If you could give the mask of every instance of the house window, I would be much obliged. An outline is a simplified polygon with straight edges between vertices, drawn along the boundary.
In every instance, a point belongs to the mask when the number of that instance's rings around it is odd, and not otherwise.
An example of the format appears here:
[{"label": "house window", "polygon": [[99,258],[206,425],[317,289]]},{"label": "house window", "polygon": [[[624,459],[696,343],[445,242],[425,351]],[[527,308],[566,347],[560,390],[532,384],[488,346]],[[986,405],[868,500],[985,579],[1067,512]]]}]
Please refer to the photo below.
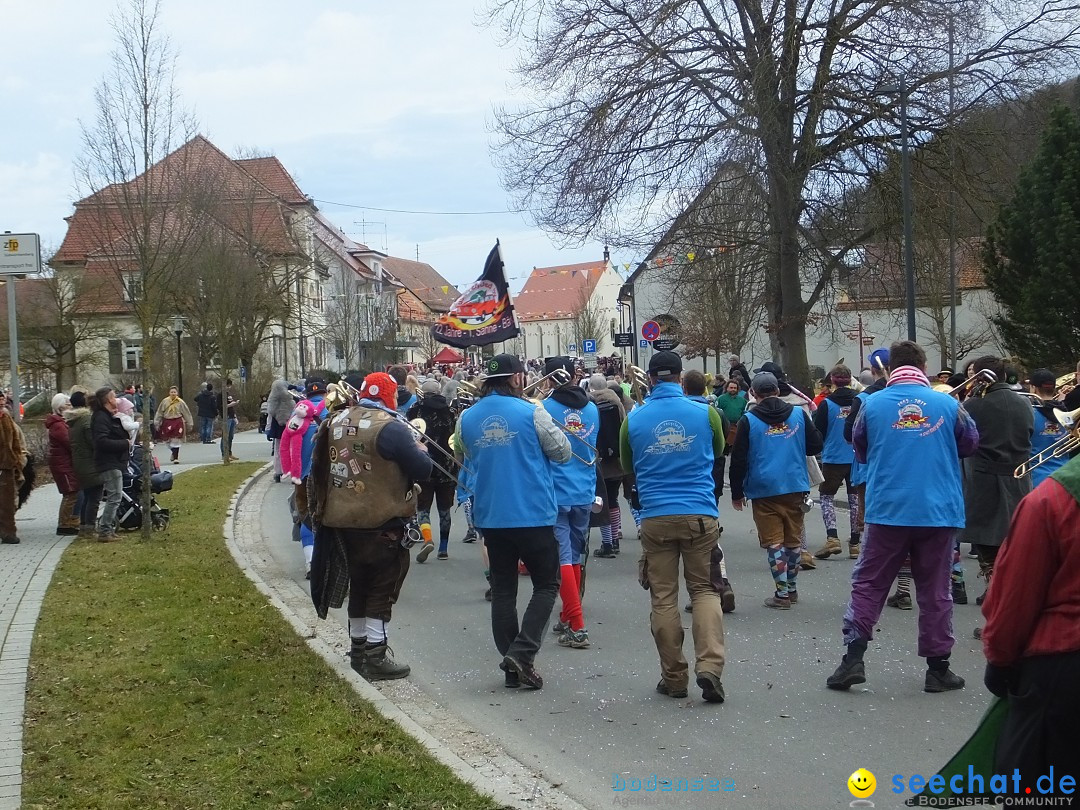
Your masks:
[{"label": "house window", "polygon": [[284,338],[280,336],[273,336],[272,341],[272,365],[275,367],[280,367],[283,361],[284,347]]},{"label": "house window", "polygon": [[140,274],[136,273],[125,273],[122,278],[124,297],[124,301],[131,302],[141,299],[142,295],[142,280]]},{"label": "house window", "polygon": [[344,342],[340,341],[335,341],[334,345],[335,357],[336,360],[341,361],[345,360],[345,347]]},{"label": "house window", "polygon": [[142,362],[143,348],[141,342],[133,341],[123,341],[123,368],[124,372],[133,372],[142,370]]}]

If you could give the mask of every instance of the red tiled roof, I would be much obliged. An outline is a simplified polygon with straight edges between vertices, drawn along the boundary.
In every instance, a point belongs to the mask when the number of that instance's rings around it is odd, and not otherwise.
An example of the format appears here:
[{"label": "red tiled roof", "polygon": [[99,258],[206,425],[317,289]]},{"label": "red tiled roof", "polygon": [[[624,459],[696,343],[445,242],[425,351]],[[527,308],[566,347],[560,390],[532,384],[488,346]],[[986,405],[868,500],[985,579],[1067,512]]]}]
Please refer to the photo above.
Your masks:
[{"label": "red tiled roof", "polygon": [[[456,287],[444,278],[429,264],[386,255],[381,261],[386,270],[394,276],[430,309],[438,313],[446,312],[461,294]],[[442,290],[446,286],[446,293]]]},{"label": "red tiled roof", "polygon": [[554,318],[570,318],[580,310],[583,300],[590,296],[608,266],[604,261],[599,261],[544,268],[534,268],[522,290],[514,299],[514,306],[519,320],[526,321]]},{"label": "red tiled roof", "polygon": [[281,163],[275,156],[244,159],[238,159],[234,162],[258,180],[272,192],[287,203],[299,205],[308,202],[307,198]]}]

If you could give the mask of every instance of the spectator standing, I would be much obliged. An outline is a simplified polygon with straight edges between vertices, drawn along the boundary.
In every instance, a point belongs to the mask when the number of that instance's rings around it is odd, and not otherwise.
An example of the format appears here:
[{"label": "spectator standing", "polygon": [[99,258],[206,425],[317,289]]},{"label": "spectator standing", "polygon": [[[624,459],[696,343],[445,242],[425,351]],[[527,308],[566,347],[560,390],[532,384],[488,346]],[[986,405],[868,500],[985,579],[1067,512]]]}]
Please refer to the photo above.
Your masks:
[{"label": "spectator standing", "polygon": [[206,383],[205,387],[194,399],[197,409],[197,414],[199,421],[200,437],[203,444],[212,444],[215,420],[219,413],[219,402],[217,397],[214,393],[212,383]]},{"label": "spectator standing", "polygon": [[[79,539],[91,539],[95,532],[98,509],[103,487],[94,459],[94,449],[91,428],[91,410],[88,406],[87,397],[82,391],[76,391],[71,396],[72,409],[66,414],[69,432],[69,439],[73,466],[80,490],[81,500],[79,511]],[[90,401],[94,401],[95,397],[91,394]]]},{"label": "spectator standing", "polygon": [[267,402],[268,408],[268,419],[266,433],[268,440],[272,442],[272,454],[274,458],[274,482],[280,482],[282,474],[281,453],[281,437],[295,406],[296,401],[289,389],[289,384],[283,379],[277,379],[272,383]]},{"label": "spectator standing", "polygon": [[227,454],[230,461],[240,460],[232,451],[235,433],[238,422],[236,407],[240,403],[230,394],[223,394],[224,402],[221,409],[224,416],[220,446],[223,461]]},{"label": "spectator standing", "polygon": [[53,398],[51,404],[51,412],[44,421],[48,436],[47,462],[57,488],[62,495],[56,531],[57,535],[77,535],[79,531],[79,516],[75,508],[80,487],[73,465],[69,426],[65,416],[71,409],[71,401],[67,395],[58,392]]},{"label": "spectator standing", "polygon": [[98,542],[114,542],[119,540],[115,530],[116,515],[121,499],[123,480],[123,472],[127,469],[130,457],[130,448],[128,432],[114,416],[117,412],[116,393],[110,388],[103,388],[98,390],[92,403],[91,430],[96,471],[100,474],[106,500],[105,506],[98,521]]},{"label": "spectator standing", "polygon": [[22,432],[7,409],[8,399],[6,395],[0,395],[0,541],[4,544],[18,544],[20,540],[17,534],[15,516],[18,506],[18,489],[23,479],[23,472],[27,455]]}]

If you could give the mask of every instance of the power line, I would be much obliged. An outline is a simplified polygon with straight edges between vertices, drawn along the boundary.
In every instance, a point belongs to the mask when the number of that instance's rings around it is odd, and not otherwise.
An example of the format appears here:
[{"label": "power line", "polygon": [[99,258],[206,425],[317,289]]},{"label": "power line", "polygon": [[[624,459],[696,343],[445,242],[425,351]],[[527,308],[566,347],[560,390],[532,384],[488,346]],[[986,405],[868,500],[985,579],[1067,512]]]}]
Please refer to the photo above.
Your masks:
[{"label": "power line", "polygon": [[403,214],[468,216],[481,215],[496,215],[518,213],[523,213],[519,210],[465,211],[426,211],[386,208],[372,206],[344,203],[314,198],[315,202],[327,205],[350,208]]}]

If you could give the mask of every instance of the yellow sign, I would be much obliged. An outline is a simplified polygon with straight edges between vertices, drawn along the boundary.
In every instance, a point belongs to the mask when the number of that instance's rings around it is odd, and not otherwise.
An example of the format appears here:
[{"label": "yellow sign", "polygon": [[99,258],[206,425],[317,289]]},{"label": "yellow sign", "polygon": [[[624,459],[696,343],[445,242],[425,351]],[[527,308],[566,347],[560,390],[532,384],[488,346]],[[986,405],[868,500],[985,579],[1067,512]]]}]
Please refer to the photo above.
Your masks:
[{"label": "yellow sign", "polygon": [[4,248],[9,252],[17,252],[19,247],[19,243],[17,239],[9,239],[4,242]]},{"label": "yellow sign", "polygon": [[848,780],[848,788],[852,796],[860,799],[869,797],[873,795],[876,789],[876,781],[875,776],[865,768],[861,768],[851,774]]}]

